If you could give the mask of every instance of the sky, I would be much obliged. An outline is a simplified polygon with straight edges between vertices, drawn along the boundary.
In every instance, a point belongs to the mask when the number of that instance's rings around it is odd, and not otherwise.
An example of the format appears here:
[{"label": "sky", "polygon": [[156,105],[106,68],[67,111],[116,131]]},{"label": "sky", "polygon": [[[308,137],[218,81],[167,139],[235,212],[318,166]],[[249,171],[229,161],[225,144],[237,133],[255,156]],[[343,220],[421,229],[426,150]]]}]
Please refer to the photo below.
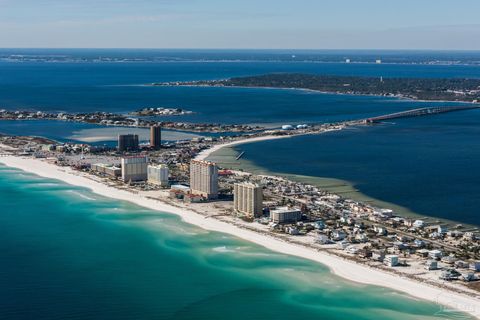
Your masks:
[{"label": "sky", "polygon": [[11,48],[176,48],[310,49],[407,49],[480,50],[480,0],[74,0],[0,0],[0,47]]}]

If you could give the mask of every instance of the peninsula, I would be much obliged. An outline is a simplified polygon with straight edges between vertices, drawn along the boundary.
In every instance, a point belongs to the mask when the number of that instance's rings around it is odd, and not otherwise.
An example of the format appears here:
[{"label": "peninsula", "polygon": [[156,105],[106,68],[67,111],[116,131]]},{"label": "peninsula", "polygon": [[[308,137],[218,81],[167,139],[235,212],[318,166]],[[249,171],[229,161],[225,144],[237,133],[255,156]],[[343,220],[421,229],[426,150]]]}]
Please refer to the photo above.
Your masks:
[{"label": "peninsula", "polygon": [[81,113],[51,112],[24,110],[17,110],[13,111],[4,109],[0,110],[0,120],[17,120],[21,121],[28,120],[40,120],[63,121],[78,122],[106,126],[146,128],[156,125],[168,129],[180,131],[211,133],[216,133],[235,132],[239,133],[246,132],[253,132],[264,129],[262,127],[253,125],[233,124],[196,123],[165,121],[157,121],[149,117],[158,116],[174,115],[178,116],[192,113],[193,112],[180,109],[147,108],[134,112],[131,116],[122,114],[103,112]]}]

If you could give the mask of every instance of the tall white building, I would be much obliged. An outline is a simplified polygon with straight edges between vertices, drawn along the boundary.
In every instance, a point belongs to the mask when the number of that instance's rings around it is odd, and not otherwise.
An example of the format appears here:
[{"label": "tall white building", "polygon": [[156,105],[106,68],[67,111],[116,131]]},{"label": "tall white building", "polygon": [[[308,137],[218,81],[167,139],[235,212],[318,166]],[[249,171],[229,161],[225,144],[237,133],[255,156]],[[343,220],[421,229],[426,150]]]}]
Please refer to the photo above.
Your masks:
[{"label": "tall white building", "polygon": [[235,183],[234,186],[234,209],[239,212],[243,213],[250,217],[258,216],[262,214],[263,204],[263,194],[262,187],[255,184],[249,183]]},{"label": "tall white building", "polygon": [[121,159],[122,175],[122,180],[125,182],[146,181],[148,177],[147,173],[148,159],[146,156],[131,156],[129,157],[125,157]]},{"label": "tall white building", "polygon": [[150,165],[148,167],[148,181],[149,183],[158,185],[163,186],[168,186],[168,182],[169,172],[168,166],[164,164],[161,164],[156,166]]},{"label": "tall white building", "polygon": [[200,195],[208,199],[214,199],[218,197],[218,168],[216,164],[212,162],[206,161],[192,160],[190,164],[190,186],[192,194]]}]

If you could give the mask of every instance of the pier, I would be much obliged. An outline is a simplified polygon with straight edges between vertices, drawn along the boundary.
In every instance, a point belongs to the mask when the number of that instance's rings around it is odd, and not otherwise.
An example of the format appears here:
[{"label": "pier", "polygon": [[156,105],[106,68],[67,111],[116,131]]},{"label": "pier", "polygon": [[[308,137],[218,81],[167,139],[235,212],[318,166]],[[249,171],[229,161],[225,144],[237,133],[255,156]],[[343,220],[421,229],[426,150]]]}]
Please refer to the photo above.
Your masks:
[{"label": "pier", "polygon": [[245,151],[241,152],[236,158],[236,160],[239,160],[245,153]]},{"label": "pier", "polygon": [[449,106],[429,107],[410,110],[379,116],[366,119],[362,121],[367,124],[377,123],[382,121],[403,118],[423,116],[439,114],[443,113],[460,111],[474,109],[480,109],[480,105],[469,105],[467,106]]}]

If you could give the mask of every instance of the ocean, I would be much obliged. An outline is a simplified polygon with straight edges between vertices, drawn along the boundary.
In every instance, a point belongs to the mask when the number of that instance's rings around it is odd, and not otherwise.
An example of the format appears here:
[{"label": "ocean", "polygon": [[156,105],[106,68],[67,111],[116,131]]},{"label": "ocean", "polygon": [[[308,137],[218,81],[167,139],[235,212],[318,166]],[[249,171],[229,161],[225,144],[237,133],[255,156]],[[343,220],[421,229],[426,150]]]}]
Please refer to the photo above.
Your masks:
[{"label": "ocean", "polygon": [[334,319],[419,319],[453,318],[464,315],[444,310],[437,304],[415,300],[403,294],[384,288],[353,283],[332,275],[325,267],[312,262],[276,253],[225,234],[206,231],[185,223],[175,216],[145,209],[128,203],[101,197],[87,190],[0,165],[0,200],[2,204],[0,221],[0,319],[204,319],[287,319],[310,318]]}]

